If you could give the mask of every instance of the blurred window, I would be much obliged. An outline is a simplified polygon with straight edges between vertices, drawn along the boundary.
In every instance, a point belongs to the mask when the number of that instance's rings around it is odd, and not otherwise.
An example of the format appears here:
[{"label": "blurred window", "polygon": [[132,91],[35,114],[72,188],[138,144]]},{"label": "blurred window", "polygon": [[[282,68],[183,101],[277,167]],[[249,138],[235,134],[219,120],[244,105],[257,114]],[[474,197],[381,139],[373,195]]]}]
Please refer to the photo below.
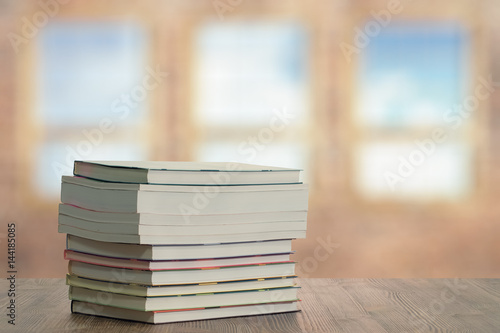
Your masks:
[{"label": "blurred window", "polygon": [[304,168],[307,162],[309,142],[306,133],[309,115],[309,98],[308,91],[309,79],[308,36],[302,25],[289,22],[250,22],[205,23],[198,28],[194,41],[194,79],[193,83],[194,95],[194,114],[202,135],[196,150],[198,159],[209,161],[239,161],[239,162]]},{"label": "blurred window", "polygon": [[[38,79],[37,84],[38,98],[36,118],[41,139],[37,144],[35,156],[36,162],[34,181],[40,194],[51,196],[58,195],[61,174],[71,174],[72,163],[74,159],[101,159],[132,160],[145,158],[146,144],[140,132],[148,121],[147,90],[142,81],[148,73],[147,64],[147,37],[142,27],[133,23],[121,22],[86,22],[63,21],[50,24],[41,30],[38,46]],[[155,83],[151,77],[148,83]]]},{"label": "blurred window", "polygon": [[466,118],[458,127],[456,117],[460,117],[460,112],[470,88],[469,34],[461,26],[448,22],[393,22],[390,26],[384,27],[378,35],[370,38],[370,42],[361,52],[357,76],[358,88],[355,100],[354,124],[358,139],[355,149],[355,186],[362,195],[374,199],[386,198],[393,199],[452,199],[462,197],[471,191],[473,183],[473,141],[467,134],[467,129],[472,126],[474,117]]}]

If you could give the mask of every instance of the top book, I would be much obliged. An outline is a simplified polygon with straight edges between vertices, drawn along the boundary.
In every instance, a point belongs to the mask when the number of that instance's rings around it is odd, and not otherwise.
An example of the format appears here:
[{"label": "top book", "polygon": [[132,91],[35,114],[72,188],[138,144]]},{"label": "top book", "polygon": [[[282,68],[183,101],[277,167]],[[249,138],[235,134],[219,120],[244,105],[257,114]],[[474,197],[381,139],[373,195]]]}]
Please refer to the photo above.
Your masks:
[{"label": "top book", "polygon": [[200,185],[249,185],[272,184],[287,184],[300,182],[300,169],[296,169],[256,165],[232,162],[177,162],[155,161],[75,161],[74,168],[74,175],[105,181],[114,182],[150,184]]}]

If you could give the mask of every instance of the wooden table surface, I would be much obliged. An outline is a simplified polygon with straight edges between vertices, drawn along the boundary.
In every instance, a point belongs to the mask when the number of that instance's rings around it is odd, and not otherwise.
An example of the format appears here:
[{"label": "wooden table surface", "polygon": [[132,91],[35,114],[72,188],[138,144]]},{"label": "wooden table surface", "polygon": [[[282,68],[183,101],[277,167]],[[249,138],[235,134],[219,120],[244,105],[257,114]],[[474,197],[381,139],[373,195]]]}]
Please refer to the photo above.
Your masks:
[{"label": "wooden table surface", "polygon": [[18,279],[16,299],[16,326],[7,324],[7,282],[4,278],[0,284],[2,290],[0,295],[2,312],[0,326],[0,332],[172,332],[188,333],[209,332],[240,332],[244,333],[257,332],[370,332],[500,332],[500,279],[298,279],[301,288],[300,295],[302,301],[299,305],[302,312],[271,315],[267,315],[156,325],[138,323],[74,314],[70,314],[70,302],[67,296],[67,287],[63,279]]}]

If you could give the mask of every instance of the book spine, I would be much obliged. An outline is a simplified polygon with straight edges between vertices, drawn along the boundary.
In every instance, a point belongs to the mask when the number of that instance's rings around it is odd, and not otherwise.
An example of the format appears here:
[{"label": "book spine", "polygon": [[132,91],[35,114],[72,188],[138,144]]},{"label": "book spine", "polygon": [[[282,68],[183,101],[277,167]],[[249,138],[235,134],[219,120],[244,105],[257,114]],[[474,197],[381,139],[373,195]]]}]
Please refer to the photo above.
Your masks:
[{"label": "book spine", "polygon": [[77,167],[79,166],[80,162],[81,161],[75,161],[73,167],[73,175],[77,175],[78,174]]}]

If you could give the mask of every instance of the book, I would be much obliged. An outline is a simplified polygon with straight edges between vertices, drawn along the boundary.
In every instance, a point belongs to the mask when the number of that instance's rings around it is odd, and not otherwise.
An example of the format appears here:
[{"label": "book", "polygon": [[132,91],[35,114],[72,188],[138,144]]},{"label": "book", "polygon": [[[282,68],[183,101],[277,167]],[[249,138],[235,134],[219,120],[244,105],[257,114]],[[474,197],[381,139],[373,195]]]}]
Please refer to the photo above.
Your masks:
[{"label": "book", "polygon": [[152,271],[118,268],[113,268],[74,261],[69,261],[68,269],[68,273],[87,278],[116,282],[155,285],[180,284],[187,283],[204,283],[226,281],[276,277],[294,275],[295,263],[291,262],[281,263],[249,265],[243,266],[230,266],[217,268],[201,269],[170,270]]},{"label": "book", "polygon": [[147,270],[162,270],[185,269],[208,268],[212,268],[243,265],[291,262],[290,257],[290,253],[237,257],[214,259],[178,260],[165,260],[157,261],[118,258],[95,255],[68,250],[64,250],[64,259],[110,267]]},{"label": "book", "polygon": [[307,217],[307,210],[297,211],[278,211],[238,214],[197,214],[189,215],[188,221],[185,215],[179,214],[160,214],[103,212],[90,210],[67,204],[59,204],[59,214],[96,222],[115,223],[122,223],[143,225],[185,225],[188,223],[192,225],[234,224],[271,222],[290,221],[306,221]]},{"label": "book", "polygon": [[162,296],[147,297],[135,296],[100,291],[78,287],[70,286],[68,295],[71,300],[75,300],[109,306],[142,311],[157,311],[168,310],[191,309],[210,307],[231,306],[266,303],[273,302],[286,302],[297,301],[297,291],[298,287],[274,288],[270,289],[234,291],[209,293],[193,295],[184,295]]},{"label": "book", "polygon": [[72,312],[149,323],[162,323],[297,311],[298,287],[294,280],[296,263],[292,259],[291,240],[305,237],[308,205],[308,185],[300,182],[300,169],[271,167],[237,163],[162,162],[156,161],[75,161],[73,176],[63,176],[58,218],[58,231],[67,234],[64,257],[68,262],[68,273],[66,277]]},{"label": "book", "polygon": [[142,311],[132,310],[109,306],[100,305],[92,303],[76,301],[72,301],[71,306],[71,312],[76,313],[106,317],[155,324],[200,320],[243,316],[290,312],[294,312],[299,311],[297,307],[297,302],[275,302],[271,303],[223,307],[203,308],[181,311]]},{"label": "book", "polygon": [[272,185],[224,186],[182,186],[138,184],[112,183],[71,176],[62,176],[61,202],[92,210],[107,212],[140,213],[177,214],[187,216],[201,214],[230,214],[281,211],[288,211],[307,210],[308,198],[308,187],[304,184]]},{"label": "book", "polygon": [[183,236],[190,235],[194,236],[211,235],[234,234],[268,232],[273,232],[285,230],[292,231],[290,230],[306,231],[306,221],[288,221],[236,224],[193,225],[190,224],[178,225],[139,225],[127,223],[109,223],[92,221],[59,214],[58,219],[60,225],[65,225],[96,232],[105,233],[113,233],[137,235],[158,235]]},{"label": "book", "polygon": [[95,179],[113,182],[162,184],[207,185],[226,185],[269,184],[290,183],[299,182],[300,169],[283,168],[230,162],[225,163],[217,162],[174,162],[152,161],[74,161],[74,175]]},{"label": "book", "polygon": [[197,245],[146,245],[119,243],[97,241],[68,234],[66,244],[67,249],[75,251],[104,256],[131,259],[156,260],[182,260],[205,259],[226,258],[242,256],[263,255],[277,253],[291,253],[291,239],[261,241],[251,242]]},{"label": "book", "polygon": [[65,233],[85,238],[107,242],[160,245],[165,244],[182,244],[186,245],[209,244],[235,242],[244,242],[279,239],[284,239],[305,238],[306,231],[294,230],[290,230],[254,233],[230,234],[206,235],[152,235],[137,235],[127,234],[103,233],[61,224],[57,227],[60,233]]},{"label": "book", "polygon": [[155,286],[96,280],[68,274],[66,277],[66,285],[79,287],[101,291],[112,292],[128,295],[139,296],[154,296],[185,295],[189,295],[205,293],[258,289],[265,289],[285,287],[291,287],[296,285],[294,281],[295,275],[288,276],[246,280],[226,281],[196,284],[161,285]]}]

